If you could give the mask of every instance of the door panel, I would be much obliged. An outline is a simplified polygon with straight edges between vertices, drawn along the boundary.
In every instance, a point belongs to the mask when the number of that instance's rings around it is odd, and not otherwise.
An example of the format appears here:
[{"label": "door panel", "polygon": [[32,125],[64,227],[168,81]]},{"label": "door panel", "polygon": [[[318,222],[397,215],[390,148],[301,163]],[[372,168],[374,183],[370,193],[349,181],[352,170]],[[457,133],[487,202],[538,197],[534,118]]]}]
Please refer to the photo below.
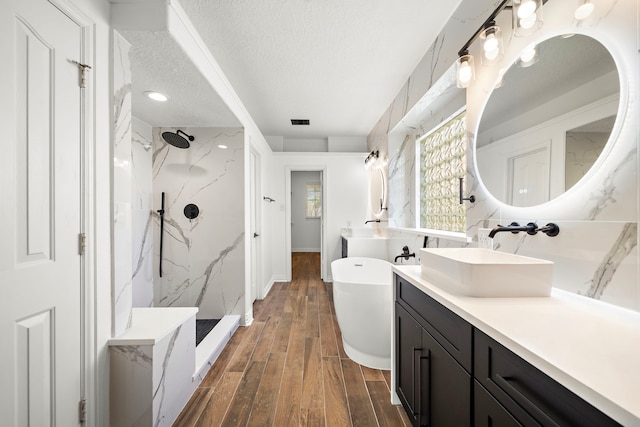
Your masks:
[{"label": "door panel", "polygon": [[81,326],[81,257],[78,252],[78,234],[80,230],[80,161],[81,103],[78,66],[73,62],[81,59],[81,28],[47,0],[0,0],[0,54],[5,61],[0,69],[0,126],[3,130],[2,154],[0,158],[0,225],[0,294],[0,336],[4,339],[0,351],[0,411],[3,425],[73,426],[78,424],[78,403],[81,397],[82,371]]}]

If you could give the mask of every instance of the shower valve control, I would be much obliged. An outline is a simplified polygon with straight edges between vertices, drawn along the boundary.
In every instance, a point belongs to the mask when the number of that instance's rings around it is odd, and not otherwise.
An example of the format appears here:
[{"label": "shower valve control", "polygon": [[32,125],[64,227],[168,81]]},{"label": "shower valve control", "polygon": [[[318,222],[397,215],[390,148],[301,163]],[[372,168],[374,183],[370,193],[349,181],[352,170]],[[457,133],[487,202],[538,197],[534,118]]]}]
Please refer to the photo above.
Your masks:
[{"label": "shower valve control", "polygon": [[184,214],[190,221],[198,217],[199,213],[199,208],[194,204],[189,204],[185,206],[184,210]]}]

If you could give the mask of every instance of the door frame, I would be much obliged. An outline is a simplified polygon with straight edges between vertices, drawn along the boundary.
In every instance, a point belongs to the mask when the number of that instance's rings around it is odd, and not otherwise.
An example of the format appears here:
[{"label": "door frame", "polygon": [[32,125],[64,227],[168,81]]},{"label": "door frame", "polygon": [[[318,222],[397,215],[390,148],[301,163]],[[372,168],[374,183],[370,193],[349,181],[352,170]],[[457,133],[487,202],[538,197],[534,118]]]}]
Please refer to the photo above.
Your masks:
[{"label": "door frame", "polygon": [[[263,226],[262,221],[262,208],[263,204],[262,200],[261,159],[260,153],[256,150],[252,148],[250,151],[250,169],[249,173],[250,179],[250,211],[250,233],[256,233],[262,235]],[[250,252],[251,256],[250,267],[250,284],[249,282],[250,305],[257,299],[264,299],[264,294],[265,290],[261,287],[262,281],[262,248],[261,239],[257,239],[250,235]],[[254,250],[253,245],[256,245]]]},{"label": "door frame", "polygon": [[327,277],[326,270],[326,255],[327,251],[325,247],[326,225],[328,221],[328,211],[326,191],[327,185],[328,174],[326,165],[320,166],[308,166],[287,166],[285,169],[285,230],[285,261],[286,281],[290,282],[292,280],[291,245],[291,182],[292,172],[321,172],[321,178],[322,203],[321,224],[321,229],[320,256],[321,260],[320,273],[323,280]]},{"label": "door frame", "polygon": [[[47,0],[81,28],[81,57],[77,61],[91,66],[92,70],[87,73],[84,90],[80,90],[80,187],[80,232],[85,234],[85,249],[80,261],[81,315],[80,327],[81,341],[81,395],[86,401],[85,425],[100,425],[108,411],[108,404],[104,409],[101,404],[109,401],[103,394],[108,393],[108,386],[99,383],[101,365],[99,361],[100,345],[97,334],[98,318],[96,269],[97,271],[97,212],[95,208],[97,200],[95,188],[96,182],[96,139],[95,130],[97,119],[95,107],[96,91],[95,75],[96,53],[94,47],[96,38],[95,31],[95,22],[77,7],[66,0]],[[105,373],[103,381],[108,380]]]}]

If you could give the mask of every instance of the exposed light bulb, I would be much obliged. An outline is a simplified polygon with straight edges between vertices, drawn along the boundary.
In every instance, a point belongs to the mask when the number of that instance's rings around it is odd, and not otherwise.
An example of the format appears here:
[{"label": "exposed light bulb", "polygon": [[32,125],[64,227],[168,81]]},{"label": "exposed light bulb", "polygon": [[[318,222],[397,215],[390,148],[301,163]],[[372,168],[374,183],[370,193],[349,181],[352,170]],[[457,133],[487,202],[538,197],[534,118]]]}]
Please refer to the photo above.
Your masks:
[{"label": "exposed light bulb", "polygon": [[594,4],[588,1],[587,2],[581,5],[575,10],[574,15],[575,19],[578,20],[583,20],[590,16],[591,14],[594,10]]},{"label": "exposed light bulb", "polygon": [[520,19],[525,18],[529,16],[535,12],[536,10],[536,1],[532,0],[523,0],[518,9],[518,10],[517,14]]},{"label": "exposed light bulb", "polygon": [[473,72],[471,67],[468,61],[464,61],[460,63],[460,65],[458,73],[458,77],[460,82],[465,84],[469,82],[471,80]]},{"label": "exposed light bulb", "polygon": [[536,54],[536,50],[535,46],[525,50],[520,57],[520,59],[523,63],[527,63],[531,61],[535,58]]},{"label": "exposed light bulb", "polygon": [[533,27],[536,23],[537,17],[537,13],[532,13],[534,14],[529,15],[526,17],[520,19],[519,22],[520,27],[524,29],[529,29]]},{"label": "exposed light bulb", "polygon": [[485,52],[493,51],[498,49],[499,43],[499,42],[494,33],[488,33],[486,37],[483,47]]},{"label": "exposed light bulb", "polygon": [[491,61],[495,60],[498,56],[500,52],[500,49],[496,47],[495,49],[491,50],[485,50],[484,55],[484,56],[487,60]]}]

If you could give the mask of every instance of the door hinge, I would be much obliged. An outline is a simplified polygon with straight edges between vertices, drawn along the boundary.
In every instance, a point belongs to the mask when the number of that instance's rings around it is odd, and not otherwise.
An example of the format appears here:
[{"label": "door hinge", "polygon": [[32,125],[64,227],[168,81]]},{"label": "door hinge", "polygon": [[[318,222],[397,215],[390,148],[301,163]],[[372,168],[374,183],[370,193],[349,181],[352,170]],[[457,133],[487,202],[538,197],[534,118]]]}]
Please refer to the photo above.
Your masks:
[{"label": "door hinge", "polygon": [[86,234],[84,233],[79,233],[78,238],[78,247],[79,255],[84,255],[86,250]]},{"label": "door hinge", "polygon": [[92,67],[86,64],[83,64],[77,61],[71,61],[74,63],[78,66],[80,72],[80,76],[79,83],[80,88],[86,88],[86,85],[87,71],[92,69]]},{"label": "door hinge", "polygon": [[86,422],[86,416],[87,410],[86,406],[87,404],[86,399],[83,399],[79,401],[78,411],[79,421],[79,422],[83,424]]}]

